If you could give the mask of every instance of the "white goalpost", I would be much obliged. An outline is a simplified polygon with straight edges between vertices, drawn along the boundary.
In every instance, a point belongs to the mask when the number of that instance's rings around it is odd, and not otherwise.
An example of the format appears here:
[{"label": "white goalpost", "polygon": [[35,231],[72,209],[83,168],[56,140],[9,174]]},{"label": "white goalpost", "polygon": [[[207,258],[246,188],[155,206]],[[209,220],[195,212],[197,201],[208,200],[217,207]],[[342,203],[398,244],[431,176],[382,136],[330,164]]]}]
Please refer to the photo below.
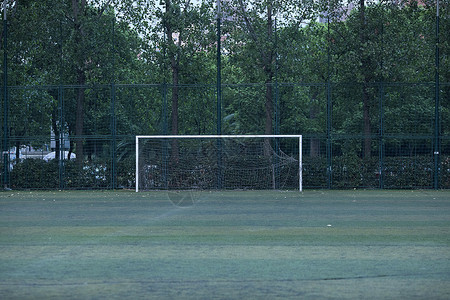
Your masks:
[{"label": "white goalpost", "polygon": [[234,190],[257,189],[292,189],[302,191],[302,135],[141,135],[135,137],[136,149],[136,192],[143,190],[213,190],[230,189]]}]

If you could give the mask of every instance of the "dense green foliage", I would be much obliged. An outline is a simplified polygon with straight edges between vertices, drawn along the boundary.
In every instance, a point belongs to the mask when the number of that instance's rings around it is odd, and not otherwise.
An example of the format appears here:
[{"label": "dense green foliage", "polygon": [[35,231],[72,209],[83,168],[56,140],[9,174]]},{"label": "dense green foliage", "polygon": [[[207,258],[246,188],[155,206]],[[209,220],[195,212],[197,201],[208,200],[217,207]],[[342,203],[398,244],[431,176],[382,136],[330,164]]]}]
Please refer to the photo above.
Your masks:
[{"label": "dense green foliage", "polygon": [[[50,144],[50,130],[55,134],[54,147],[58,157],[63,135],[70,136],[70,151],[76,153],[77,159],[72,170],[69,162],[64,172],[88,178],[82,169],[96,169],[95,160],[106,166],[105,183],[66,178],[66,185],[102,187],[130,184],[121,182],[119,164],[133,159],[131,136],[143,134],[215,134],[219,129],[222,134],[304,134],[307,139],[305,153],[311,160],[311,170],[318,169],[319,181],[310,186],[326,186],[323,180],[341,185],[327,169],[331,166],[331,154],[337,161],[350,159],[356,167],[363,165],[368,169],[362,184],[352,179],[342,186],[377,186],[378,179],[372,176],[380,167],[379,157],[421,156],[420,160],[433,164],[433,139],[450,135],[450,17],[448,0],[440,0],[439,34],[437,35],[436,2],[428,1],[352,1],[346,3],[336,0],[323,1],[293,0],[283,1],[221,0],[219,29],[215,1],[74,0],[16,1],[7,8],[8,23],[7,44],[4,39],[4,22],[1,27],[2,57],[7,49],[8,87],[8,148],[15,147],[17,152],[25,145],[43,149]],[[439,121],[436,127],[436,93],[439,93]],[[439,141],[442,153],[449,153],[448,143]],[[415,181],[415,187],[428,185]],[[117,182],[110,182],[110,176],[117,177]],[[385,161],[386,165],[402,164]],[[46,169],[28,161],[36,168]],[[442,165],[443,179],[447,175]],[[2,122],[5,108],[2,104]],[[441,85],[436,89],[437,78]],[[218,100],[218,83],[221,92]]]}]

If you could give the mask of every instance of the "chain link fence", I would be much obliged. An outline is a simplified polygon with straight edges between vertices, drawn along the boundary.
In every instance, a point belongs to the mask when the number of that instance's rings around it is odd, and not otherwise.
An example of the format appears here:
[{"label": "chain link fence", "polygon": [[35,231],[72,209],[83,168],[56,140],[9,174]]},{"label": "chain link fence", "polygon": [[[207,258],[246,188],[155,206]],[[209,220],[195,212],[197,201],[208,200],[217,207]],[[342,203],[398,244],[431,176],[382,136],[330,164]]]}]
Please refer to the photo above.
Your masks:
[{"label": "chain link fence", "polygon": [[[246,15],[241,1],[217,1],[223,5],[222,21],[210,2],[187,5],[183,14],[172,14],[167,6],[156,7],[140,19],[138,5],[132,8],[137,11],[129,16],[106,0],[102,10],[92,0],[83,4],[73,1],[72,6],[61,3],[10,3],[0,26],[1,90],[1,141],[0,180],[4,187],[15,189],[129,189],[135,186],[135,135],[272,134],[303,134],[303,187],[318,189],[370,188],[377,189],[450,189],[450,138],[449,7],[446,1],[360,1],[334,7],[332,2],[310,2],[321,5],[311,8],[311,17],[302,24],[281,19],[282,11],[293,12],[283,5],[300,5],[281,1],[262,9],[249,5],[250,15]],[[309,3],[302,3],[299,12]]]},{"label": "chain link fence", "polygon": [[[279,84],[272,86],[274,97],[271,123],[275,134],[303,134],[303,188],[384,188],[388,189],[441,188],[450,188],[450,141],[448,84],[441,84],[441,104],[437,111],[441,115],[439,127],[435,128],[436,113],[433,83],[407,84],[378,83],[370,85],[321,83],[317,84]],[[102,189],[133,188],[135,184],[135,135],[170,134],[172,127],[171,94],[174,86],[162,84],[156,85],[43,86],[10,87],[8,152],[3,155],[7,160],[7,168],[2,164],[2,180],[14,189]],[[221,122],[222,134],[264,134],[266,85],[262,84],[222,85],[223,116]],[[215,134],[217,124],[216,87],[212,85],[184,85],[178,87],[179,93],[178,134]],[[83,135],[76,135],[77,129],[71,127],[75,123],[77,94],[84,93]],[[370,98],[369,119],[365,119],[361,100],[365,93]]]}]

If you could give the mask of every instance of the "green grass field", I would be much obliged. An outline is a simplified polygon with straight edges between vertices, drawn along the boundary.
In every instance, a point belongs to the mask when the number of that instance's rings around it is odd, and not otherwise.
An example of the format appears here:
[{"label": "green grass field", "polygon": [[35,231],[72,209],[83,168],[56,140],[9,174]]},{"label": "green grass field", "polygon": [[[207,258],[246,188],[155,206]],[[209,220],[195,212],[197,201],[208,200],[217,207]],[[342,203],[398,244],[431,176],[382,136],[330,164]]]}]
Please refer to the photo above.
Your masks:
[{"label": "green grass field", "polygon": [[116,191],[7,191],[0,193],[0,299],[450,299],[450,191],[353,191],[316,191],[294,192],[266,191],[184,192],[179,193]]}]

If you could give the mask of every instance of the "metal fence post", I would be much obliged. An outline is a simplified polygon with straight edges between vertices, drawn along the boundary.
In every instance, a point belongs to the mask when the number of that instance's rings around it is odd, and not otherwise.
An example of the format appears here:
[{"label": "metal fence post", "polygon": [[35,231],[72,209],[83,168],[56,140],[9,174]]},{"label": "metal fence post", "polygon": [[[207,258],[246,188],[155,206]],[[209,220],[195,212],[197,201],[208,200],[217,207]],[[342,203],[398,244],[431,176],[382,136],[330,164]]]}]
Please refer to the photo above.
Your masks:
[{"label": "metal fence post", "polygon": [[327,140],[326,144],[327,166],[327,189],[331,189],[333,185],[332,180],[333,182],[332,173],[332,109],[331,88],[331,84],[328,80],[327,85]]},{"label": "metal fence post", "polygon": [[326,126],[327,126],[326,131],[326,144],[327,166],[327,185],[328,189],[331,189],[333,185],[332,168],[332,108],[331,85],[331,48],[330,43],[331,39],[330,24],[330,13],[327,16],[327,34],[328,38],[327,49],[327,76],[326,87],[327,91],[326,97],[327,101],[326,110],[327,119]]},{"label": "metal fence post", "polygon": [[[59,138],[59,150],[58,148],[59,154],[58,171],[59,179],[59,186],[60,190],[64,190],[64,141],[64,112],[63,108],[64,102],[64,89],[62,85],[59,85],[58,90],[58,107],[59,135],[58,140]],[[55,151],[57,150],[56,148]]]},{"label": "metal fence post", "polygon": [[384,98],[384,82],[381,82],[379,88],[379,98],[380,96],[379,103],[380,122],[379,137],[379,175],[378,173],[379,179],[379,185],[380,189],[384,189],[384,170],[383,172],[384,166],[384,127],[383,129],[384,123],[384,108],[383,104]]},{"label": "metal fence post", "polygon": [[[217,87],[216,86],[217,94],[217,135],[222,135],[222,103],[221,70],[221,19],[220,0],[217,0],[217,52],[217,83],[216,81]],[[217,146],[218,150],[217,159],[217,165],[218,169],[217,178],[217,188],[220,189],[222,188],[222,144],[220,139],[217,139]]]},{"label": "metal fence post", "polygon": [[4,51],[3,64],[3,100],[4,104],[3,109],[3,152],[3,184],[5,189],[8,188],[9,182],[9,135],[8,112],[9,108],[8,97],[8,87],[7,58],[7,22],[6,5],[7,1],[5,0],[3,3],[3,11],[4,15],[3,24],[3,35],[4,39],[3,44]]},{"label": "metal fence post", "polygon": [[436,40],[435,49],[435,119],[434,130],[435,132],[434,143],[434,189],[439,189],[440,183],[439,185],[440,161],[440,98],[439,75],[439,0],[436,0],[436,31],[435,35]]},{"label": "metal fence post", "polygon": [[111,132],[112,136],[111,147],[111,188],[116,190],[116,145],[117,141],[116,140],[117,136],[116,131],[116,118],[115,107],[116,97],[115,74],[115,16],[112,21],[112,71],[111,94]]},{"label": "metal fence post", "polygon": [[[167,136],[168,132],[168,109],[167,96],[168,90],[166,80],[164,76],[164,81],[162,85],[162,124],[162,134]],[[164,189],[168,190],[168,178],[169,170],[168,172],[169,160],[169,147],[167,139],[162,140],[163,148],[163,171],[164,185]]]},{"label": "metal fence post", "polygon": [[116,92],[116,88],[114,82],[111,85],[111,132],[112,136],[111,147],[111,188],[114,189],[116,188],[116,146],[117,140],[116,142],[117,137],[116,130],[116,119],[115,110]]}]

